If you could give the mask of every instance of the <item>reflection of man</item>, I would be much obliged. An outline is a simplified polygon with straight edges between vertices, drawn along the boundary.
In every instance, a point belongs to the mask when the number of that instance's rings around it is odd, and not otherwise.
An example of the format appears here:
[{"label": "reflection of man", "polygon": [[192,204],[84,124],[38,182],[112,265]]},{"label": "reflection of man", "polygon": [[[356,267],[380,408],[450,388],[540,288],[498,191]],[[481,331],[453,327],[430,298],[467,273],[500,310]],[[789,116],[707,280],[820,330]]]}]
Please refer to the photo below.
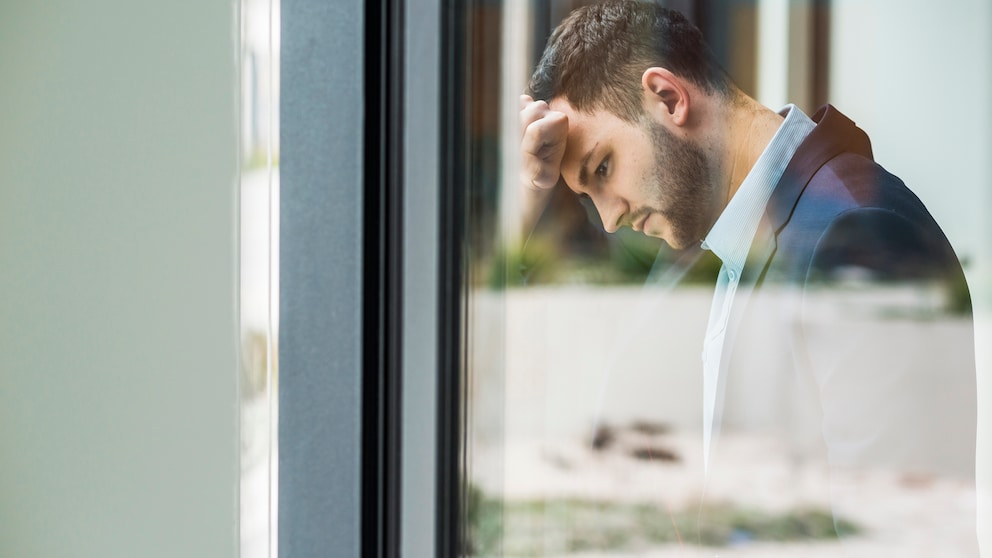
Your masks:
[{"label": "reflection of man", "polygon": [[[868,136],[832,106],[821,108],[811,120],[792,104],[777,114],[741,92],[715,62],[697,30],[680,15],[646,3],[612,2],[579,9],[556,29],[531,80],[531,96],[521,97],[522,178],[536,196],[548,191],[562,178],[573,192],[594,202],[607,233],[624,226],[663,239],[674,248],[703,247],[722,261],[703,349],[703,452],[707,471],[714,473],[733,464],[719,463],[717,437],[727,418],[726,395],[755,380],[755,369],[768,376],[769,362],[786,372],[770,381],[783,389],[759,395],[747,404],[775,408],[812,403],[804,416],[813,416],[827,462],[835,471],[891,469],[912,474],[947,473],[974,484],[975,384],[969,303],[962,268],[942,232],[918,199],[898,179],[873,162]],[[859,505],[859,492],[844,489],[834,486],[834,506]],[[930,319],[956,309],[959,313],[947,330],[932,326]],[[972,522],[973,509],[963,506],[959,519],[965,530]]]}]

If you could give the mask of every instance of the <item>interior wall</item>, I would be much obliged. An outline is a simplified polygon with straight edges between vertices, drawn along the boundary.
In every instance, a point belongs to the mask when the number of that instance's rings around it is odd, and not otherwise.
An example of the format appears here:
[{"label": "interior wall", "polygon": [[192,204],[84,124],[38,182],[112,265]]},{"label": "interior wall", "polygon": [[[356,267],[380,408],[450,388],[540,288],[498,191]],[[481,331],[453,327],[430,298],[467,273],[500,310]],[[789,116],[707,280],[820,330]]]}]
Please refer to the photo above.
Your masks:
[{"label": "interior wall", "polygon": [[122,0],[0,2],[0,356],[0,556],[49,557],[82,556],[118,557],[237,556],[238,545],[238,343],[237,339],[238,75],[238,2]]}]

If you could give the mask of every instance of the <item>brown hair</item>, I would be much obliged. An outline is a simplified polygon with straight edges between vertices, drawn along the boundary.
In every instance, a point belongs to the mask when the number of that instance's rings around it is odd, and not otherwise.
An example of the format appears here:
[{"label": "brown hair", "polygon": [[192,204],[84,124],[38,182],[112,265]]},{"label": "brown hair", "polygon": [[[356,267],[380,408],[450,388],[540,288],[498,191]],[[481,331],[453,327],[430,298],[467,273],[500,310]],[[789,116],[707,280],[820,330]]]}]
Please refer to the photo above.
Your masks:
[{"label": "brown hair", "polygon": [[709,92],[729,95],[735,89],[729,77],[716,61],[703,39],[700,31],[681,14],[654,4],[625,0],[616,0],[582,7],[572,12],[553,32],[530,82],[530,93],[536,99],[566,98],[573,107],[581,111],[606,110],[629,122],[636,122],[642,113],[641,76],[648,67],[663,67]]}]

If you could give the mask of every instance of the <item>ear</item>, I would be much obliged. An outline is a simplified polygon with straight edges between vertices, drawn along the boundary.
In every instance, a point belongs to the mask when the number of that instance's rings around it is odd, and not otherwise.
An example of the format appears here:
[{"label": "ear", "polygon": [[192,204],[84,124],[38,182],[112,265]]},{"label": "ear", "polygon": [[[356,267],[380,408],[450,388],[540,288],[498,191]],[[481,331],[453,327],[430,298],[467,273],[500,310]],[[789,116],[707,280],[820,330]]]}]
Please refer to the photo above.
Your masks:
[{"label": "ear", "polygon": [[661,117],[667,117],[675,125],[682,126],[687,122],[690,105],[689,91],[683,80],[665,68],[651,67],[644,71],[642,75],[642,88],[645,98],[646,107],[649,112]]}]

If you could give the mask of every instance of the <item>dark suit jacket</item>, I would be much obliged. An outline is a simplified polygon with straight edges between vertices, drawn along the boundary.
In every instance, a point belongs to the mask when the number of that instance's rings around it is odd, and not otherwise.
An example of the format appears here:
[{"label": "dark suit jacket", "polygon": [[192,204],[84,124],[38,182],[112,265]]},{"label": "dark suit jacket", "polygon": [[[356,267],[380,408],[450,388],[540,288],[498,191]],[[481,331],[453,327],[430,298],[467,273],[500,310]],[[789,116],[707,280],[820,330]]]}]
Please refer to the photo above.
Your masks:
[{"label": "dark suit jacket", "polygon": [[[812,117],[818,124],[799,148],[774,191],[750,251],[728,325],[718,386],[717,423],[725,431],[776,424],[774,435],[787,437],[805,458],[815,454],[833,471],[945,476],[974,487],[976,396],[973,334],[970,299],[961,266],[946,237],[919,199],[897,178],[873,161],[868,136],[835,108],[826,105]],[[856,511],[863,503],[864,491],[832,489],[835,512]],[[713,475],[735,466],[728,458],[721,463],[719,441],[714,439]],[[974,514],[965,509],[957,516],[934,519],[974,525]]]},{"label": "dark suit jacket", "polygon": [[756,272],[763,261],[766,265],[759,270],[777,280],[801,282],[828,276],[844,266],[855,266],[870,272],[873,278],[887,281],[934,280],[964,284],[964,277],[954,252],[940,228],[917,197],[898,179],[873,161],[868,136],[850,120],[828,104],[812,116],[817,126],[800,147],[785,171],[767,206],[767,220],[774,238],[766,247],[756,243],[755,249],[772,252],[753,252]]}]

